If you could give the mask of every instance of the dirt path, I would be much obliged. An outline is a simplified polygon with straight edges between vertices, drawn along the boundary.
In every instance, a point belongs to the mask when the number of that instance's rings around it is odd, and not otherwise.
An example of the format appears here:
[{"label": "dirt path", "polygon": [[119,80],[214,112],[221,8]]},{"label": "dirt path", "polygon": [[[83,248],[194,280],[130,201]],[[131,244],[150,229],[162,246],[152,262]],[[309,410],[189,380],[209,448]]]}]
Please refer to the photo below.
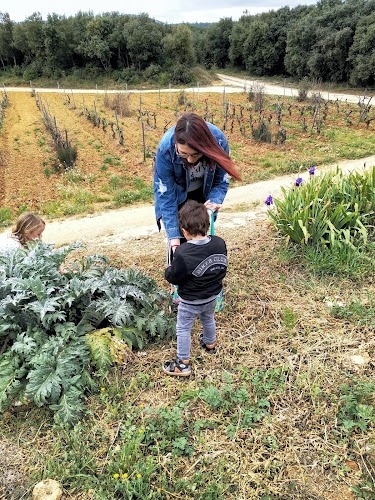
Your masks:
[{"label": "dirt path", "polygon": [[[58,245],[65,244],[79,240],[86,244],[117,245],[124,245],[128,239],[138,239],[142,237],[152,235],[158,232],[155,221],[153,205],[147,205],[106,212],[99,214],[90,215],[80,218],[49,222],[44,233],[44,240],[53,242]],[[230,189],[225,200],[224,207],[219,216],[216,227],[244,227],[252,220],[263,220],[267,218],[267,207],[264,202],[268,195],[278,198],[281,194],[281,187],[288,188],[294,184],[297,175],[293,174],[276,178],[266,181]],[[345,172],[371,167],[375,165],[375,155],[361,160],[340,162],[339,166]],[[316,174],[335,168],[337,164],[319,168]],[[309,176],[308,171],[299,175],[306,181]]]},{"label": "dirt path", "polygon": [[[298,89],[290,86],[283,86],[270,84],[250,79],[245,79],[229,76],[222,74],[216,74],[226,85],[234,86],[248,92],[252,86],[257,84],[263,87],[264,92],[269,95],[275,95],[291,97],[298,97]],[[309,91],[307,95],[310,97],[314,93],[316,94],[320,92],[321,97],[327,100],[334,101],[339,100],[337,101],[356,103],[364,99],[365,103],[369,103],[371,99],[371,95],[366,97],[363,95],[357,95],[346,93],[338,93],[334,91],[330,92],[322,91],[315,89],[313,91]]]},{"label": "dirt path", "polygon": [[[214,93],[221,93],[225,90],[226,93],[248,92],[253,85],[258,84],[262,86],[266,94],[283,96],[296,97],[298,94],[298,89],[289,85],[284,86],[266,83],[252,79],[240,78],[217,73],[219,81],[208,87],[193,87],[183,89],[187,92],[203,93],[207,92]],[[328,92],[321,91],[320,94],[325,99],[333,101],[337,100],[346,102],[358,103],[365,96],[346,93]],[[110,90],[106,89],[66,89],[66,91],[77,94],[91,94],[118,93],[121,89]],[[136,94],[141,93],[172,93],[181,92],[180,88],[175,89],[145,89],[143,90],[133,89],[129,92]],[[48,93],[53,92],[64,93],[64,88],[36,88],[36,93]],[[30,88],[11,87],[7,87],[6,91],[15,92],[30,92]],[[365,102],[370,101],[370,96],[365,97]],[[311,91],[307,93],[311,97]],[[312,92],[317,92],[317,89]]]}]

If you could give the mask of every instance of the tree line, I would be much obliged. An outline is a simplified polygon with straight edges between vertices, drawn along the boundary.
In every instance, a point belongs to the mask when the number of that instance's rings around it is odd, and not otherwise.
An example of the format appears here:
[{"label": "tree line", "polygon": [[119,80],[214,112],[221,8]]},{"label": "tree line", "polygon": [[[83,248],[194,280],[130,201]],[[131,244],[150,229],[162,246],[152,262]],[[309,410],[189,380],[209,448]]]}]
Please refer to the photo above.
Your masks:
[{"label": "tree line", "polygon": [[114,12],[95,15],[90,12],[82,12],[70,17],[50,14],[44,22],[40,13],[35,13],[20,23],[12,21],[8,13],[0,13],[0,64],[4,72],[28,81],[41,77],[57,79],[69,74],[92,79],[104,72],[120,82],[137,84],[145,80],[150,80],[163,86],[169,83],[184,84],[196,81],[195,67],[199,66],[210,69],[238,68],[258,76],[284,75],[298,79],[302,78],[370,87],[375,85],[375,0],[321,0],[315,5],[290,7],[255,15],[245,13],[237,22],[228,17],[207,26],[182,24],[168,25],[159,22],[144,14],[136,16],[124,15]]}]

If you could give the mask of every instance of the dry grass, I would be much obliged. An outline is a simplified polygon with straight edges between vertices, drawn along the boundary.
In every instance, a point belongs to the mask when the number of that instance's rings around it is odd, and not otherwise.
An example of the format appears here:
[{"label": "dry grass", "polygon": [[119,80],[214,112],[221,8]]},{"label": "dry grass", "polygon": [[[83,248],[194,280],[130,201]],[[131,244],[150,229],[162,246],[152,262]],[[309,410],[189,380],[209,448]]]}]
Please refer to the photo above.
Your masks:
[{"label": "dry grass", "polygon": [[128,117],[132,116],[132,111],[130,105],[130,94],[118,93],[119,94],[108,95],[107,92],[104,96],[103,101],[104,106],[109,109],[117,112],[118,116],[123,117]]},{"label": "dry grass", "polygon": [[[227,241],[230,265],[224,288],[225,309],[217,317],[218,351],[215,356],[201,353],[198,341],[199,324],[193,327],[192,346],[193,375],[186,381],[163,377],[161,363],[175,357],[175,342],[153,346],[138,355],[124,367],[116,369],[108,382],[115,388],[125,385],[124,404],[141,405],[146,409],[171,408],[181,399],[190,402],[184,410],[185,421],[193,428],[195,423],[207,418],[213,424],[190,436],[195,450],[191,457],[183,456],[176,461],[169,455],[159,455],[160,469],[172,482],[182,478],[190,481],[195,473],[202,472],[217,481],[223,480],[223,496],[201,497],[202,492],[177,494],[165,491],[159,498],[173,498],[294,499],[356,499],[350,487],[360,483],[362,473],[374,479],[374,422],[369,423],[366,433],[356,427],[352,433],[345,433],[338,417],[340,412],[340,384],[348,382],[350,374],[361,380],[373,380],[375,341],[373,332],[352,322],[334,317],[327,306],[327,297],[337,296],[347,305],[355,292],[359,294],[365,289],[374,292],[373,283],[355,283],[327,277],[321,278],[309,276],[297,260],[280,259],[278,238],[266,223],[252,225],[241,231],[224,229],[220,233]],[[105,247],[105,251],[117,266],[140,267],[157,280],[161,286],[168,287],[163,278],[164,262],[164,243],[160,234],[130,242],[122,249]],[[252,425],[242,426],[242,412],[211,407],[200,397],[193,397],[203,388],[211,385],[223,392],[231,376],[233,392],[245,387],[253,402],[263,398],[269,402],[268,415]],[[108,400],[106,405],[95,396],[89,400],[90,418],[90,433],[105,433],[107,445],[93,451],[98,471],[102,471],[108,460],[108,446],[113,447],[117,439],[116,430],[122,423]],[[27,439],[39,456],[38,462],[33,454],[30,459],[30,467],[40,467],[53,452],[58,436],[49,434],[50,423],[44,420],[35,436]],[[19,441],[21,450],[23,441],[18,438],[26,431],[19,417],[29,418],[23,408],[13,410],[18,416],[15,424],[9,413],[3,428],[13,446]],[[71,490],[65,482],[67,498],[93,498],[76,489]],[[269,387],[267,379],[254,383],[254,374],[273,374],[275,383]],[[352,363],[353,355],[367,356],[365,365]],[[146,413],[139,416],[140,422],[144,421]],[[239,421],[232,422],[235,411]],[[24,452],[30,449],[30,444],[24,445]],[[147,378],[140,384],[140,374]],[[95,246],[95,252],[104,250]]]}]

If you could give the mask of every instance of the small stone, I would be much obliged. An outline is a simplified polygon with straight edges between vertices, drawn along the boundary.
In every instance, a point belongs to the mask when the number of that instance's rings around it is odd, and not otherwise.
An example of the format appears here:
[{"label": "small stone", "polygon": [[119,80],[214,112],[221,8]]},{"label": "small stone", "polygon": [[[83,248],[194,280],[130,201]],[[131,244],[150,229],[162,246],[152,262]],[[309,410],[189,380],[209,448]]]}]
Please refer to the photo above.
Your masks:
[{"label": "small stone", "polygon": [[351,363],[355,365],[363,366],[368,364],[370,360],[370,358],[367,353],[364,355],[353,355],[348,358]]},{"label": "small stone", "polygon": [[57,481],[50,479],[46,479],[36,484],[33,490],[33,500],[60,500],[63,492],[61,485]]}]

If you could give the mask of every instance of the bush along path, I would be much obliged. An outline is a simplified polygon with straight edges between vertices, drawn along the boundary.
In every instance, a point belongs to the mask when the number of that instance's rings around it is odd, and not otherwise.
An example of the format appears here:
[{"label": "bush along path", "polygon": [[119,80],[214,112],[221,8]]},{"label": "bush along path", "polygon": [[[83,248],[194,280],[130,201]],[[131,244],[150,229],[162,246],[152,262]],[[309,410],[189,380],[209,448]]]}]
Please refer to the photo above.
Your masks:
[{"label": "bush along path", "polygon": [[143,272],[130,269],[118,270],[110,266],[106,258],[102,256],[85,257],[75,261],[61,273],[59,268],[76,244],[53,251],[50,245],[38,243],[29,251],[20,250],[0,257],[0,410],[6,408],[17,400],[23,402],[30,400],[37,406],[47,405],[56,412],[58,420],[66,424],[76,423],[82,411],[85,394],[95,388],[97,379],[106,375],[111,365],[116,362],[122,364],[130,354],[131,347],[142,348],[150,339],[171,338],[174,334],[174,322],[170,320],[170,296]]}]

